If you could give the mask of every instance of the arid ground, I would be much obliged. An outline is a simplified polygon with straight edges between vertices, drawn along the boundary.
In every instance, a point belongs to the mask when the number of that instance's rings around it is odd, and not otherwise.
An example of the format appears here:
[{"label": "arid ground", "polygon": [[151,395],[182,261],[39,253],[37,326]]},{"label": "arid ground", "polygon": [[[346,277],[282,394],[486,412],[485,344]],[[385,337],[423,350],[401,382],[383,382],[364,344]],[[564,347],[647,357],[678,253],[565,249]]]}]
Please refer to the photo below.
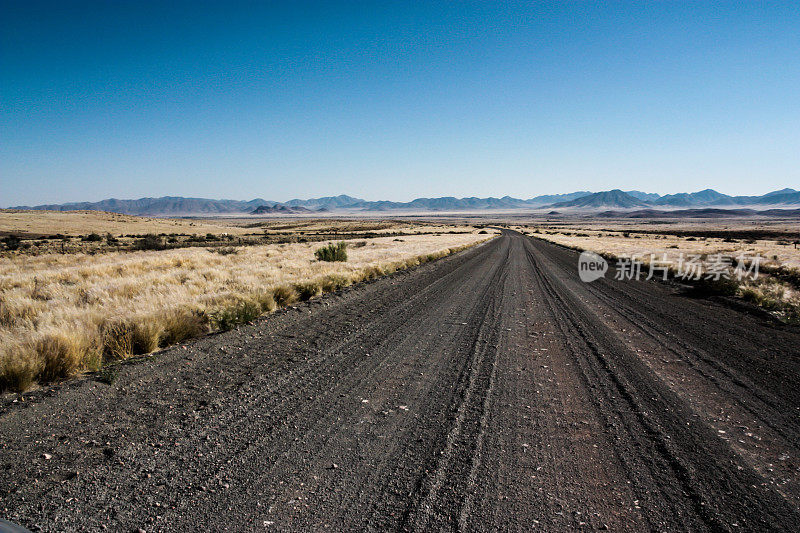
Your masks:
[{"label": "arid ground", "polygon": [[[210,332],[225,330],[300,300],[306,300],[366,280],[432,260],[482,242],[498,232],[466,226],[367,221],[227,220],[214,228],[235,231],[247,227],[251,233],[164,234],[106,233],[104,237],[89,229],[101,227],[130,232],[154,227],[212,228],[204,224],[188,226],[185,220],[121,217],[108,213],[38,213],[2,212],[7,234],[0,251],[0,390],[23,392],[33,386],[101,369],[104,365],[147,353]],[[55,218],[74,230],[84,227],[83,235],[62,236],[55,241],[30,237],[49,228]],[[331,261],[317,258],[317,251],[328,245],[347,247],[343,257]],[[27,233],[12,229],[21,219],[26,221]]]},{"label": "arid ground", "polygon": [[5,395],[0,410],[0,516],[45,531],[94,530],[209,530],[252,531],[385,530],[546,531],[582,530],[733,531],[796,530],[800,515],[800,330],[769,315],[748,312],[727,300],[701,297],[674,284],[604,278],[587,285],[578,279],[576,251],[506,230],[503,235],[461,253],[296,305],[238,329],[179,344],[144,360],[118,365],[114,379],[99,380],[92,375],[21,396]]}]

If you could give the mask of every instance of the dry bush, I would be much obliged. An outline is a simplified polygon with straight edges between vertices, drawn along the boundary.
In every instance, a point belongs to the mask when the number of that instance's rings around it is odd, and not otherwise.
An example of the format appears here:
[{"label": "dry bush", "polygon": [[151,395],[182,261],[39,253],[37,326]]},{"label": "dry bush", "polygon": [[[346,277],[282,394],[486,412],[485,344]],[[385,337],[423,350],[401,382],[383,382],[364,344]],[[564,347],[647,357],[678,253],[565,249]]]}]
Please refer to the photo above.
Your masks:
[{"label": "dry bush", "polygon": [[80,370],[96,370],[101,364],[101,348],[95,336],[79,329],[72,330],[59,330],[47,332],[34,341],[34,349],[41,363],[41,367],[37,379],[48,382],[72,376]]},{"label": "dry bush", "polygon": [[158,317],[164,328],[160,344],[162,346],[167,346],[204,335],[210,331],[210,323],[208,315],[203,311],[198,309],[184,308],[179,308],[166,311]]},{"label": "dry bush", "polygon": [[273,291],[273,298],[277,305],[281,307],[286,306],[298,301],[299,296],[293,286],[278,286]]},{"label": "dry bush", "polygon": [[276,310],[277,306],[273,293],[270,291],[259,290],[253,294],[253,298],[259,305],[262,313],[271,313]]},{"label": "dry bush", "polygon": [[367,267],[355,276],[356,281],[371,280],[384,275],[384,270],[379,266],[376,265]]},{"label": "dry bush", "polygon": [[0,337],[0,390],[11,390],[15,392],[23,392],[31,386],[42,371],[42,362],[33,348],[29,343],[24,343],[12,338]]},{"label": "dry bush", "polygon": [[128,321],[120,319],[109,321],[103,325],[101,332],[103,344],[103,352],[106,359],[115,360],[124,359],[133,354],[133,329],[131,325]]},{"label": "dry bush", "polygon": [[330,274],[321,281],[321,287],[324,292],[333,292],[350,285],[353,283],[352,277],[336,274]]},{"label": "dry bush", "polygon": [[146,354],[155,351],[159,348],[164,331],[164,326],[160,321],[148,316],[141,316],[135,318],[132,323],[133,327],[132,329],[131,346],[133,354]]}]

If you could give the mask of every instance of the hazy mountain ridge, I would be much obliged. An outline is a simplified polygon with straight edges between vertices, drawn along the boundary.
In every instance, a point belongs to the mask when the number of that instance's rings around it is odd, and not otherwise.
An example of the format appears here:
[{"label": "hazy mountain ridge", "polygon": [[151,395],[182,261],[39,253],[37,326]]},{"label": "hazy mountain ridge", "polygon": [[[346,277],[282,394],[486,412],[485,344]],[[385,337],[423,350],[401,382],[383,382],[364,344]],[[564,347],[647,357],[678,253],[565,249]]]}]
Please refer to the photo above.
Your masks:
[{"label": "hazy mountain ridge", "polygon": [[339,210],[380,212],[400,210],[419,211],[504,210],[547,208],[605,209],[666,208],[740,207],[745,206],[800,205],[800,191],[788,188],[756,196],[730,196],[710,189],[689,193],[678,193],[661,196],[648,192],[615,190],[597,192],[581,191],[556,195],[543,195],[528,199],[521,199],[505,196],[501,198],[455,197],[418,198],[409,202],[371,201],[346,195],[306,199],[295,199],[285,202],[270,201],[259,198],[247,201],[176,197],[144,198],[131,200],[109,199],[96,202],[83,202],[11,207],[15,209],[68,211],[75,210],[95,210],[142,216],[161,216],[282,213],[291,214],[335,211]]},{"label": "hazy mountain ridge", "polygon": [[248,201],[232,200],[217,200],[200,198],[168,197],[152,198],[148,197],[132,200],[109,199],[96,202],[78,202],[74,203],[41,205],[32,207],[22,206],[13,209],[49,210],[58,211],[86,210],[103,211],[139,216],[154,215],[214,214],[239,213],[248,213],[263,205],[275,205],[279,202],[271,202],[261,199],[256,199]]},{"label": "hazy mountain ridge", "polygon": [[627,211],[614,210],[599,212],[594,216],[605,218],[715,218],[748,217],[758,216],[765,217],[794,218],[800,218],[800,209],[776,209],[758,210],[743,208],[696,208],[694,209],[661,210],[653,209],[646,209]]},{"label": "hazy mountain ridge", "polygon": [[618,189],[600,192],[580,197],[571,201],[559,202],[550,205],[549,207],[556,208],[572,207],[589,208],[612,207],[626,208],[641,207],[648,207],[650,204]]},{"label": "hazy mountain ridge", "polygon": [[270,214],[304,214],[313,213],[314,211],[301,206],[291,206],[280,204],[274,205],[261,205],[249,213],[253,215]]}]

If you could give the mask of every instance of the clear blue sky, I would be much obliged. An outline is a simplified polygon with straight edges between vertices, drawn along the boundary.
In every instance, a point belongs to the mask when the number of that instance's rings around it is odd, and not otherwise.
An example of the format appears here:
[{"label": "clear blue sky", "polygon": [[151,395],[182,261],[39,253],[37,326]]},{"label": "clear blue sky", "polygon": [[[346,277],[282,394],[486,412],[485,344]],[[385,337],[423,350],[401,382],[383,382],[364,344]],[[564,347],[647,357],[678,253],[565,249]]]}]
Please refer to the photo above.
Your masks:
[{"label": "clear blue sky", "polygon": [[575,190],[638,189],[663,193],[714,188],[730,194],[756,194],[800,184],[800,8],[796,2],[461,3],[449,2],[236,3],[230,2],[17,2],[0,3],[0,202],[1,206],[163,195],[284,200],[345,193],[370,199],[408,200],[419,196],[530,196]]}]

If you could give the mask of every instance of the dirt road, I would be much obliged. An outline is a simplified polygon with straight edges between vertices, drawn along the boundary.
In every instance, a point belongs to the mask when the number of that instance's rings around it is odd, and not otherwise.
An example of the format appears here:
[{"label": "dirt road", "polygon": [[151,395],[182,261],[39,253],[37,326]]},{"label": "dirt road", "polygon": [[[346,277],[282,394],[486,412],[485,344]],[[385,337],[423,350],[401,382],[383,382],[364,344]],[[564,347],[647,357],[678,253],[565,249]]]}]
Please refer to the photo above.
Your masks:
[{"label": "dirt road", "polygon": [[601,280],[586,285],[577,278],[577,253],[507,231],[489,243],[438,262],[298,306],[250,326],[173,348],[143,363],[124,366],[113,385],[83,379],[15,402],[5,397],[0,409],[0,517],[47,531],[83,530],[340,531],[544,530],[719,531],[796,530],[800,521],[800,332],[654,282]]}]

